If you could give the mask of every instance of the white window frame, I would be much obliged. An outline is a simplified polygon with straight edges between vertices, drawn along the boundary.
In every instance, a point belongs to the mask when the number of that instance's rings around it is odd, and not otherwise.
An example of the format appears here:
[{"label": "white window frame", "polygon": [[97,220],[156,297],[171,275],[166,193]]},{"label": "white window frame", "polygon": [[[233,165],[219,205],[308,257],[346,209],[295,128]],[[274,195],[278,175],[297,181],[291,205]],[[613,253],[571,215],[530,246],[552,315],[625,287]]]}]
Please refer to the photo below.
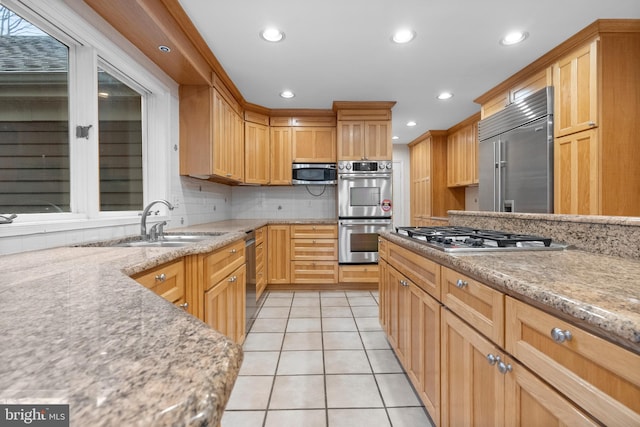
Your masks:
[{"label": "white window frame", "polygon": [[[126,78],[124,82],[144,91],[143,134],[143,206],[155,199],[169,199],[171,184],[171,160],[170,156],[172,131],[177,125],[177,117],[172,106],[177,93],[178,85],[163,73],[158,73],[157,67],[151,73],[149,60],[139,61],[129,53],[133,50],[128,46],[123,46],[123,39],[100,31],[62,0],[0,0],[0,4],[11,9],[69,47],[69,98],[70,118],[69,123],[71,175],[71,213],[19,214],[14,223],[0,227],[0,238],[5,237],[94,228],[139,224],[141,211],[101,212],[99,205],[99,174],[97,86],[97,70],[99,64],[105,64],[111,70]],[[75,138],[76,125],[93,125],[89,133],[89,140]],[[167,211],[162,204],[157,206],[162,211],[157,220],[168,219]],[[81,1],[78,6],[86,9],[80,12],[86,14],[88,6]],[[87,162],[92,158],[95,163]]]}]

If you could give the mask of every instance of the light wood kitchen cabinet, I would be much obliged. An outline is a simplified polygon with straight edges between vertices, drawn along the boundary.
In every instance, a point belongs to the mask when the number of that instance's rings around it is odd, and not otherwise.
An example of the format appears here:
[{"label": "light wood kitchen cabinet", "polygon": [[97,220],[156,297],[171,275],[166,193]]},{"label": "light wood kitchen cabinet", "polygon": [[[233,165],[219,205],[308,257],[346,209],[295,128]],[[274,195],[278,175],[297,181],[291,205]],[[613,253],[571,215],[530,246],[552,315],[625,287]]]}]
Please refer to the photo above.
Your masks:
[{"label": "light wood kitchen cabinet", "polygon": [[289,225],[268,225],[267,242],[267,272],[268,276],[267,281],[268,284],[287,284],[291,283],[290,268],[290,236],[291,234]]},{"label": "light wood kitchen cabinet", "polygon": [[224,182],[242,182],[244,178],[244,122],[237,105],[232,106],[221,94],[216,88],[205,86],[196,86],[182,85],[180,91],[180,175],[186,175],[203,176]]},{"label": "light wood kitchen cabinet", "polygon": [[640,425],[640,356],[602,339],[580,328],[563,321],[538,309],[508,297],[506,303],[506,350],[525,365],[531,366],[542,379],[547,382],[605,425]]},{"label": "light wood kitchen cabinet", "polygon": [[267,226],[263,226],[255,231],[255,237],[256,245],[255,249],[256,255],[256,300],[258,300],[266,288],[267,284],[266,250],[267,246]]},{"label": "light wood kitchen cabinet", "polygon": [[184,261],[181,257],[180,259],[160,266],[131,277],[144,286],[167,300],[184,309],[189,311],[189,307],[186,301],[185,282],[185,268]]},{"label": "light wood kitchen cabinet", "polygon": [[554,211],[558,213],[588,215],[594,215],[600,213],[599,186],[599,148],[597,131],[594,129],[577,133],[554,139],[554,199]]},{"label": "light wood kitchen cabinet", "polygon": [[362,265],[354,264],[352,265],[339,265],[338,280],[339,283],[368,283],[377,284],[379,280],[379,269],[377,264],[364,264]]},{"label": "light wood kitchen cabinet", "polygon": [[204,321],[210,326],[225,335],[239,344],[243,343],[245,335],[245,321],[246,279],[246,265],[243,264],[220,281],[212,286],[205,294],[204,301]]},{"label": "light wood kitchen cabinet", "polygon": [[388,160],[392,159],[391,121],[338,121],[338,160]]},{"label": "light wood kitchen cabinet", "polygon": [[291,226],[291,239],[338,239],[338,232],[337,225],[333,224],[297,224]]},{"label": "light wood kitchen cabinet", "polygon": [[466,186],[478,183],[478,128],[479,114],[475,114],[448,130],[447,143],[447,185],[450,187]]},{"label": "light wood kitchen cabinet", "polygon": [[271,136],[270,141],[270,185],[292,185],[292,127],[271,127],[270,132]]},{"label": "light wood kitchen cabinet", "polygon": [[[378,263],[379,271],[378,289],[379,299],[379,321],[382,328],[388,336],[389,334],[389,326],[388,322],[389,316],[388,312],[389,308],[388,295],[389,291],[388,286],[388,264],[385,258],[381,255]],[[386,244],[386,240],[382,239],[381,240]]]},{"label": "light wood kitchen cabinet", "polygon": [[441,270],[439,264],[427,259],[420,255],[392,242],[386,242],[386,258],[389,263],[401,269],[402,273],[408,277],[411,281],[435,298],[439,300],[441,292]]},{"label": "light wood kitchen cabinet", "polygon": [[409,144],[410,156],[410,207],[411,225],[418,226],[428,225],[432,217],[447,217],[447,210],[464,210],[465,202],[464,187],[447,187],[447,131],[428,131]]},{"label": "light wood kitchen cabinet", "polygon": [[409,290],[408,279],[390,264],[388,265],[386,278],[388,311],[388,340],[395,352],[399,360],[406,368],[407,364],[408,340],[408,324],[407,309],[409,298]]},{"label": "light wood kitchen cabinet", "polygon": [[270,157],[271,153],[270,144],[270,132],[268,126],[261,124],[245,121],[245,183],[265,185],[270,182]]},{"label": "light wood kitchen cabinet", "polygon": [[336,163],[336,131],[335,127],[295,127],[292,129],[293,135],[293,150],[292,155],[294,163]]},{"label": "light wood kitchen cabinet", "polygon": [[560,60],[553,65],[554,81],[554,131],[556,137],[567,135],[595,127],[598,123],[597,112],[597,59],[598,41],[596,40],[583,46]]},{"label": "light wood kitchen cabinet", "polygon": [[338,253],[337,226],[330,224],[305,224],[291,226],[290,252],[291,256],[291,283],[298,284],[306,283],[311,284],[325,283],[330,284],[338,283]]},{"label": "light wood kitchen cabinet", "polygon": [[503,110],[509,105],[544,88],[553,84],[553,76],[551,67],[547,67],[521,79],[507,81],[504,88],[490,99],[482,101],[480,116],[482,120],[498,112]]}]

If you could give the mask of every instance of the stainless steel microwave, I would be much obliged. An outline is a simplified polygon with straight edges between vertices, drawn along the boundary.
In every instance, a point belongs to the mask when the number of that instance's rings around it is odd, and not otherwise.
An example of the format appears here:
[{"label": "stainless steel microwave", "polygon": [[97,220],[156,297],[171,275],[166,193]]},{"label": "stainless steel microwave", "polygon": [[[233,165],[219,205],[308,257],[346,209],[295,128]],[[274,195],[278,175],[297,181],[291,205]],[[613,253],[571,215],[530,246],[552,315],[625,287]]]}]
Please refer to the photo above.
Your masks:
[{"label": "stainless steel microwave", "polygon": [[335,163],[292,163],[292,184],[297,185],[335,185],[337,182],[337,169]]}]

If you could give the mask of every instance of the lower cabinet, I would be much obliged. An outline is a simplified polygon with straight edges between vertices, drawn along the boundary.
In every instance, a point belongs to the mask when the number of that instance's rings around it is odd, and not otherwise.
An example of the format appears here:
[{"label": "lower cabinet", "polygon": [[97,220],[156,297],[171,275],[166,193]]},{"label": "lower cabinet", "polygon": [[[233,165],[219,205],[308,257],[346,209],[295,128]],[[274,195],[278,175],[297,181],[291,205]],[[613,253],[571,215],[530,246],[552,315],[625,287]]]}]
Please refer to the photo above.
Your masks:
[{"label": "lower cabinet", "polygon": [[264,226],[255,231],[256,246],[255,249],[256,258],[255,262],[256,270],[256,300],[258,300],[266,288],[267,284],[266,250],[267,244],[267,226]]},{"label": "lower cabinet", "polygon": [[245,311],[246,289],[246,267],[244,264],[205,292],[204,301],[204,320],[208,325],[222,333],[236,342],[242,345],[245,335]]},{"label": "lower cabinet", "polygon": [[133,276],[136,281],[152,291],[185,310],[189,311],[189,306],[186,301],[185,282],[185,268],[184,261],[181,257],[180,259],[160,266],[137,275]]}]

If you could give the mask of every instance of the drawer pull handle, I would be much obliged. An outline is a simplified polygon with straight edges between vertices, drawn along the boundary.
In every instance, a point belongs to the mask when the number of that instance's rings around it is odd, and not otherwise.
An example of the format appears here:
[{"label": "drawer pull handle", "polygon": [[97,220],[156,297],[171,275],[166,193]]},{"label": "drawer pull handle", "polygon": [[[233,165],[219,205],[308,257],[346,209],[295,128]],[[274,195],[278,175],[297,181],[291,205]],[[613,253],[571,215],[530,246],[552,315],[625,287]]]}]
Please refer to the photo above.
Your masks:
[{"label": "drawer pull handle", "polygon": [[400,285],[402,285],[404,287],[408,286],[408,282],[404,280],[399,280]]},{"label": "drawer pull handle", "polygon": [[492,366],[501,361],[501,360],[500,356],[491,354],[488,354],[486,357],[487,360],[490,365],[492,365]]},{"label": "drawer pull handle", "polygon": [[461,289],[467,286],[468,286],[468,282],[461,279],[458,279],[456,283],[456,286]]},{"label": "drawer pull handle", "polygon": [[497,365],[498,371],[502,374],[507,374],[507,373],[512,371],[513,369],[511,364],[506,364],[502,361],[499,361]]},{"label": "drawer pull handle", "polygon": [[236,249],[232,249],[229,251],[231,254],[234,254],[238,251]]},{"label": "drawer pull handle", "polygon": [[560,330],[562,329],[556,327],[551,330],[551,336],[553,340],[557,343],[563,343],[566,341],[571,341],[572,339],[572,333],[568,330]]},{"label": "drawer pull handle", "polygon": [[231,282],[235,282],[237,279],[237,277],[235,276],[233,276],[229,278],[228,281]]},{"label": "drawer pull handle", "polygon": [[589,121],[588,124],[590,127],[593,127],[597,124],[593,121]]},{"label": "drawer pull handle", "polygon": [[179,307],[186,311],[188,307],[188,303],[186,302],[184,303],[179,305]]},{"label": "drawer pull handle", "polygon": [[159,274],[161,275],[156,275],[155,278],[156,281],[164,282],[166,279],[166,274],[164,273]]}]

